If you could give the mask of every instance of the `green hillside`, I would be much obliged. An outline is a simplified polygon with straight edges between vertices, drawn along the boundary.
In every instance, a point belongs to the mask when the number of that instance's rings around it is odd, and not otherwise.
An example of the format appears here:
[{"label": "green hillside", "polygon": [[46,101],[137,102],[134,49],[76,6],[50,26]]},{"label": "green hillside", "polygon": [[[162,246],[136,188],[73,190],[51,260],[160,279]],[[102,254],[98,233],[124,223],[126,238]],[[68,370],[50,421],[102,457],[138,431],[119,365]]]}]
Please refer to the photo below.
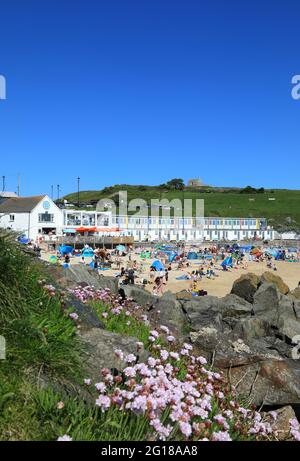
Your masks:
[{"label": "green hillside", "polygon": [[[300,231],[300,190],[291,190],[283,189],[265,190],[260,193],[256,192],[248,193],[244,190],[236,188],[216,188],[205,186],[197,189],[186,187],[182,190],[173,189],[162,186],[126,185],[117,185],[100,190],[80,191],[80,206],[83,207],[89,204],[95,205],[98,200],[105,198],[112,198],[118,205],[118,192],[126,190],[128,195],[128,201],[135,198],[144,198],[149,205],[151,199],[166,199],[171,200],[175,198],[195,199],[199,198],[204,200],[205,212],[205,216],[240,217],[264,217],[268,219],[268,223],[279,231],[288,230]],[[77,204],[77,193],[73,193],[63,197],[72,203]]]}]

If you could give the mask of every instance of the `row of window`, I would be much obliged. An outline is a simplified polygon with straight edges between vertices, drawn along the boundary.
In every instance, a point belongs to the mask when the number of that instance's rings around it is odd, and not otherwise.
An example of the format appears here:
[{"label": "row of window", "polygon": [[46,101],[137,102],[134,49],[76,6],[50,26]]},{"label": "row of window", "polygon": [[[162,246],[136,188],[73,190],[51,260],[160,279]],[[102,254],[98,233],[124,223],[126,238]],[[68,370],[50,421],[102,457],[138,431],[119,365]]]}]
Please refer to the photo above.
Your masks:
[{"label": "row of window", "polygon": [[156,224],[174,225],[174,221],[175,222],[180,225],[188,225],[203,224],[206,226],[214,226],[218,227],[221,226],[230,227],[235,226],[239,226],[256,227],[256,219],[239,219],[241,220],[233,219],[204,219],[206,220],[188,218],[184,219],[180,218],[175,220],[171,218],[156,218],[120,217],[113,218],[113,222],[119,225],[125,224],[132,225],[158,225]]}]

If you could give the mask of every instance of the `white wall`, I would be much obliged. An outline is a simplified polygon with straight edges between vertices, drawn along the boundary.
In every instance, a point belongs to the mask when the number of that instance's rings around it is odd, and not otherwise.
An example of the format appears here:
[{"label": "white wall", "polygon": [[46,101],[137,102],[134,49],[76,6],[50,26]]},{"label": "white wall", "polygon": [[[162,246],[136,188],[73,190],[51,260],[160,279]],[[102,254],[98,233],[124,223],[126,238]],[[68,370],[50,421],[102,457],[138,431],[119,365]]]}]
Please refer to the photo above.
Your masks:
[{"label": "white wall", "polygon": [[[63,225],[63,213],[48,196],[45,196],[30,213],[8,213],[1,217],[0,214],[0,226],[4,228],[10,228],[18,232],[24,233],[29,239],[35,240],[38,235],[43,235],[38,231],[44,228],[56,228],[56,233],[60,235]],[[39,222],[39,214],[47,212],[47,210],[49,214],[53,214],[53,222]],[[10,214],[14,215],[14,221],[10,221]],[[47,205],[47,209],[43,208],[45,203]]]}]

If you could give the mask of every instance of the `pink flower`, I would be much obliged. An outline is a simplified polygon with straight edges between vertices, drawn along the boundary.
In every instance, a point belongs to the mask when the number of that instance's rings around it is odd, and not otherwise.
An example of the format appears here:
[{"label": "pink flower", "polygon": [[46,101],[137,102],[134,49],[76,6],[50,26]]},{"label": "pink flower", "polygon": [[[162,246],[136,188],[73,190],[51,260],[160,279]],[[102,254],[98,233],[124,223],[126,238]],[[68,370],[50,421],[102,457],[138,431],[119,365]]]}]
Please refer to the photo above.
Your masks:
[{"label": "pink flower", "polygon": [[91,379],[84,379],[84,384],[89,385],[87,386],[91,385]]},{"label": "pink flower", "polygon": [[169,328],[165,326],[161,325],[160,327],[161,331],[165,333],[165,334],[169,334]]},{"label": "pink flower", "polygon": [[123,350],[118,349],[117,348],[114,352],[117,358],[121,360],[123,360],[124,356],[124,355],[122,351]]},{"label": "pink flower", "polygon": [[107,396],[100,395],[96,401],[96,405],[100,407],[102,407],[101,408],[103,412],[107,410],[110,406],[111,402],[110,398]]},{"label": "pink flower", "polygon": [[218,432],[213,432],[212,436],[212,440],[215,441],[230,441],[232,440],[228,432],[226,431],[220,431]]},{"label": "pink flower", "polygon": [[151,330],[153,331],[150,331],[150,333],[156,340],[159,336],[159,333],[155,330]]},{"label": "pink flower", "polygon": [[64,441],[62,442],[67,441],[72,441],[72,438],[69,436],[65,434],[65,435],[58,437],[57,441]]},{"label": "pink flower", "polygon": [[208,364],[207,363],[207,361],[204,357],[200,356],[195,359],[202,365]]},{"label": "pink flower", "polygon": [[180,421],[179,424],[180,431],[181,431],[183,435],[187,438],[191,435],[192,431],[192,428],[190,424],[189,423]]},{"label": "pink flower", "polygon": [[131,363],[136,362],[137,358],[135,355],[131,354],[130,354],[125,357],[125,361],[128,363]]},{"label": "pink flower", "polygon": [[72,320],[78,320],[79,317],[77,313],[73,312],[74,313],[70,313],[69,316]]},{"label": "pink flower", "polygon": [[167,336],[167,341],[171,343],[174,342],[175,342],[175,337],[171,335]]},{"label": "pink flower", "polygon": [[168,351],[163,349],[163,350],[160,351],[160,355],[162,359],[162,360],[166,361],[168,359],[169,355]]},{"label": "pink flower", "polygon": [[106,319],[108,317],[108,313],[107,312],[103,312],[102,315],[102,317]]},{"label": "pink flower", "polygon": [[126,367],[123,371],[126,376],[129,377],[134,377],[136,376],[136,372],[134,368],[132,367]]},{"label": "pink flower", "polygon": [[148,365],[151,367],[155,367],[156,363],[156,359],[152,358],[154,357],[149,357],[148,360]]},{"label": "pink flower", "polygon": [[174,359],[174,360],[178,360],[179,358],[179,354],[175,352],[170,352],[170,357]]},{"label": "pink flower", "polygon": [[102,382],[98,382],[100,383],[96,383],[95,386],[97,390],[101,393],[104,393],[106,390],[106,385]]}]

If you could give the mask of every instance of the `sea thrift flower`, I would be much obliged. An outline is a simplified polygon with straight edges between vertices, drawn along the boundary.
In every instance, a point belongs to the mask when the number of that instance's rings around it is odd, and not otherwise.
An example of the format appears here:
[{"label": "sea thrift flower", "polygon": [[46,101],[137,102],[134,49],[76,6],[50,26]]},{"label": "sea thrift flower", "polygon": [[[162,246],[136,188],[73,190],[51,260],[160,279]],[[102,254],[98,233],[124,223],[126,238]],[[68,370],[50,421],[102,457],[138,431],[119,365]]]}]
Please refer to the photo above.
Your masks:
[{"label": "sea thrift flower", "polygon": [[171,335],[167,336],[167,341],[171,343],[174,342],[175,342],[175,337]]},{"label": "sea thrift flower", "polygon": [[212,440],[215,441],[230,441],[232,440],[228,432],[226,431],[220,431],[218,432],[213,432],[212,436]]},{"label": "sea thrift flower", "polygon": [[58,437],[57,441],[72,441],[72,438],[69,436],[65,434],[65,435]]},{"label": "sea thrift flower", "polygon": [[84,384],[88,385],[87,386],[91,385],[91,379],[84,379]]},{"label": "sea thrift flower", "polygon": [[137,359],[135,355],[131,354],[130,354],[125,357],[125,361],[128,363],[131,363],[136,362]]},{"label": "sea thrift flower", "polygon": [[123,352],[119,349],[116,349],[114,352],[116,357],[121,360],[123,360],[124,356]]},{"label": "sea thrift flower", "polygon": [[179,425],[180,431],[181,431],[183,435],[185,435],[186,439],[187,437],[188,439],[192,432],[192,428],[190,424],[186,422],[181,422],[180,420]]},{"label": "sea thrift flower", "polygon": [[78,320],[79,317],[77,313],[73,312],[74,313],[70,313],[69,316],[70,318],[74,320]]},{"label": "sea thrift flower", "polygon": [[110,398],[107,396],[100,395],[96,401],[96,405],[100,407],[101,407],[102,411],[103,412],[107,410],[110,406],[111,402]]},{"label": "sea thrift flower", "polygon": [[97,390],[101,393],[104,393],[106,390],[106,385],[102,382],[98,382],[100,383],[96,383],[95,386]]},{"label": "sea thrift flower", "polygon": [[169,334],[169,328],[165,326],[161,325],[160,327],[161,331],[165,333],[165,334]]}]

